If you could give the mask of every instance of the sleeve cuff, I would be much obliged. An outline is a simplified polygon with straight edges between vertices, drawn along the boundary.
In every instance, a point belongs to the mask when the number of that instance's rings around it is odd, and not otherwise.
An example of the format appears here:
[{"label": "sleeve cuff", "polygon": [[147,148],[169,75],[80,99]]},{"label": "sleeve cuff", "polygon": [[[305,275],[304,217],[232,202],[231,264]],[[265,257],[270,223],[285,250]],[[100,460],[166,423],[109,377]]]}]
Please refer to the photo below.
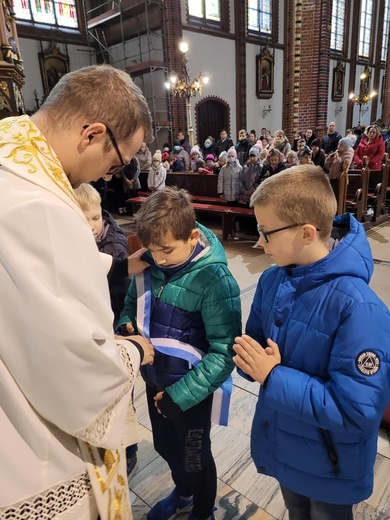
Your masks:
[{"label": "sleeve cuff", "polygon": [[265,379],[262,384],[262,387],[265,388],[266,388],[267,385],[270,377],[273,372],[274,371],[276,367],[280,365],[280,363],[278,363],[278,364],[274,366]]},{"label": "sleeve cuff", "polygon": [[140,355],[140,364],[142,364],[144,357],[144,351],[140,344],[132,339],[130,340],[129,338],[129,340],[137,349]]}]

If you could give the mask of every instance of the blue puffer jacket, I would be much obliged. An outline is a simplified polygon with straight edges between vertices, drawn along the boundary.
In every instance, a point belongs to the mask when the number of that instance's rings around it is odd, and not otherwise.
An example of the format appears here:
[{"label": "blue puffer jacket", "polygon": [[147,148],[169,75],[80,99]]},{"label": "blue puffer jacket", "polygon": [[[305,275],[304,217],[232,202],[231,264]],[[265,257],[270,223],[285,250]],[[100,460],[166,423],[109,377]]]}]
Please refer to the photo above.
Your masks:
[{"label": "blue puffer jacket", "polygon": [[[156,352],[153,365],[141,366],[141,372],[143,377],[148,384],[159,391],[165,390],[176,405],[184,411],[199,403],[223,384],[235,366],[232,360],[234,338],[241,333],[241,307],[238,286],[227,266],[226,256],[222,246],[215,234],[199,224],[197,225],[201,232],[201,241],[205,248],[188,264],[170,278],[166,279],[163,271],[157,267],[151,267],[151,290],[152,294],[150,334],[152,338],[170,338],[189,344],[206,354],[200,363],[190,370],[188,361]],[[128,293],[118,327],[128,322],[135,323],[137,300],[136,283],[133,281]]]},{"label": "blue puffer jacket", "polygon": [[283,486],[315,500],[339,504],[353,504],[369,497],[373,486],[373,468],[377,447],[377,434],[383,411],[390,399],[389,365],[390,357],[390,315],[384,304],[367,285],[373,270],[371,251],[362,226],[349,214],[337,218],[337,223],[350,227],[345,237],[329,255],[312,265],[284,268],[272,267],[261,276],[245,331],[264,346],[268,337],[278,343],[283,362],[271,372],[265,387],[261,388],[253,423],[251,444],[252,456],[259,472],[275,477]]}]

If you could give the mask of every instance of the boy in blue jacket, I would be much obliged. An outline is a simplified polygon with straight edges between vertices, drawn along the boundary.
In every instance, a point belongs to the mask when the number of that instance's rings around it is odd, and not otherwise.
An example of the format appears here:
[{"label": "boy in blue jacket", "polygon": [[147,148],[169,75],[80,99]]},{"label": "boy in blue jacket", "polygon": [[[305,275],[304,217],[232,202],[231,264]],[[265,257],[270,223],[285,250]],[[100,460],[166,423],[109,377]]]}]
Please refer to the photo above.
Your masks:
[{"label": "boy in blue jacket", "polygon": [[259,242],[276,265],[264,272],[260,278],[246,327],[246,335],[236,338],[234,362],[241,371],[262,384],[252,429],[251,453],[258,471],[279,480],[290,520],[349,520],[353,518],[352,505],[370,497],[373,487],[373,469],[377,448],[377,436],[382,414],[389,400],[390,316],[385,305],[368,286],[373,270],[373,260],[363,227],[349,213],[335,218],[336,239],[330,241],[333,219],[336,212],[336,200],[325,174],[316,166],[297,166],[263,181],[251,198],[258,224]]},{"label": "boy in blue jacket", "polygon": [[154,192],[143,204],[136,216],[137,235],[150,252],[143,257],[151,266],[132,281],[118,326],[120,334],[132,333],[136,327],[155,347],[155,363],[141,372],[146,384],[146,391],[155,449],[167,462],[171,470],[175,488],[169,496],[155,504],[148,514],[148,520],[167,520],[189,511],[189,520],[213,519],[217,479],[210,438],[211,417],[220,424],[227,424],[229,389],[225,383],[234,367],[232,359],[234,339],[241,331],[241,310],[238,286],[228,268],[225,253],[218,239],[211,231],[196,223],[194,210],[187,191],[170,188]]}]

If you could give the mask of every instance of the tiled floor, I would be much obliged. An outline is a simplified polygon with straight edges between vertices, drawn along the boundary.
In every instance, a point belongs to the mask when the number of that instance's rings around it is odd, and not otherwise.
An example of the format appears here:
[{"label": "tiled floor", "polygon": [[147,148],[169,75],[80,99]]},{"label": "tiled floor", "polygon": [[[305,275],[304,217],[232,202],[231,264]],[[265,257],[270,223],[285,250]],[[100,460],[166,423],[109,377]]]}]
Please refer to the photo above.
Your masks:
[{"label": "tiled floor", "polygon": [[[230,520],[246,519],[257,520],[288,519],[277,483],[274,479],[257,473],[250,456],[250,431],[259,385],[247,382],[233,373],[234,386],[232,398],[229,427],[212,427],[212,446],[215,457],[218,475],[218,489],[216,518]],[[154,503],[168,494],[173,487],[169,470],[165,462],[158,456],[153,447],[143,382],[138,378],[136,387],[135,400],[142,437],[138,454],[138,469],[131,481],[131,490],[134,520],[145,519],[148,511]],[[242,293],[243,322],[245,325],[256,285],[261,272],[270,265],[268,258],[261,254],[262,249],[252,249],[254,241],[240,241],[224,242],[231,271],[239,283]],[[390,442],[388,434],[381,430],[378,445],[378,454],[375,469],[375,487],[372,496],[355,508],[355,519],[360,520],[390,520]],[[371,286],[386,304],[390,306],[390,221],[367,232],[376,263]]]}]

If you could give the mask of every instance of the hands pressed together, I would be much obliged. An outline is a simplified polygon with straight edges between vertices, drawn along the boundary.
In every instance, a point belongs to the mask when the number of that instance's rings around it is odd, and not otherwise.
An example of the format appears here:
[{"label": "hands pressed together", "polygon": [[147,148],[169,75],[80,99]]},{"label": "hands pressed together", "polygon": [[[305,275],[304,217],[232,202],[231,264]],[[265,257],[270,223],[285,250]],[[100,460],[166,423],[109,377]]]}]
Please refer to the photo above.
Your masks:
[{"label": "hands pressed together", "polygon": [[249,336],[245,334],[240,337],[235,338],[236,343],[232,346],[237,355],[232,358],[237,367],[241,369],[245,373],[250,376],[255,380],[262,384],[266,379],[275,366],[281,363],[281,355],[277,344],[268,337],[267,343],[268,347],[264,348],[257,342]]}]

